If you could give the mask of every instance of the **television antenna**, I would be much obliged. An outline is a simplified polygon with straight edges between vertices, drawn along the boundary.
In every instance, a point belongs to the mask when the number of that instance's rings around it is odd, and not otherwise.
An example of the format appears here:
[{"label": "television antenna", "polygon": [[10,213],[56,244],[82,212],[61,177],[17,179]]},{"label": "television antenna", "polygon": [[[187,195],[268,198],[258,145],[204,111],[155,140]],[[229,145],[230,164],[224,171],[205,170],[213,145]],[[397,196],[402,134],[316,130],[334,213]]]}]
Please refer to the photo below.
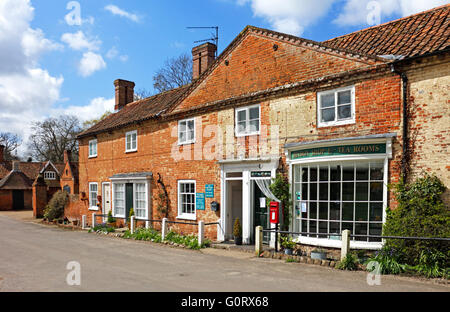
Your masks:
[{"label": "television antenna", "polygon": [[210,41],[214,41],[215,44],[217,48],[216,51],[215,55],[217,59],[219,44],[219,27],[217,26],[213,26],[211,27],[187,27],[187,29],[213,29],[215,30],[215,34],[213,33],[210,35],[212,36],[211,38],[202,40],[194,41],[194,43],[206,42]]}]

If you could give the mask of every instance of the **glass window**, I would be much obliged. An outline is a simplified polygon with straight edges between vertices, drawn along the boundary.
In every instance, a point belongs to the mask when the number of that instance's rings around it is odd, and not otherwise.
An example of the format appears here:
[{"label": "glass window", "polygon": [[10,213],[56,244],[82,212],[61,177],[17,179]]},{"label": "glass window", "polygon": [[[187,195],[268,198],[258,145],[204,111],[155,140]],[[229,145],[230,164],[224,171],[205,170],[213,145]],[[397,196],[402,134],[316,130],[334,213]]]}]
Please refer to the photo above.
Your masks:
[{"label": "glass window", "polygon": [[89,157],[96,157],[97,155],[97,140],[93,140],[89,141]]},{"label": "glass window", "polygon": [[327,126],[343,124],[350,123],[354,123],[354,113],[355,109],[354,96],[354,87],[345,88],[337,90],[327,91],[319,93],[318,98],[318,116],[319,126]]},{"label": "glass window", "polygon": [[[383,222],[384,162],[348,162],[314,165],[294,165],[294,172],[297,177],[293,180],[295,193],[294,200],[297,207],[308,207],[308,213],[298,214],[296,218],[301,232],[317,233],[314,237],[324,237],[323,233],[332,234],[347,229],[351,230],[351,234],[367,235],[370,228],[374,233],[381,227]],[[377,241],[366,237],[357,237],[358,241]]]},{"label": "glass window", "polygon": [[196,192],[196,185],[195,181],[178,181],[178,218],[185,218],[195,220],[196,216],[196,204],[195,200]]},{"label": "glass window", "polygon": [[114,193],[114,216],[121,217],[125,217],[125,184],[121,183],[115,183],[114,185],[113,183]]},{"label": "glass window", "polygon": [[134,185],[134,205],[135,209],[134,209],[136,217],[137,218],[146,219],[147,217],[147,211],[146,190],[146,184],[144,183],[137,183],[135,184]]},{"label": "glass window", "polygon": [[49,172],[45,172],[44,175],[44,179],[51,180],[56,180],[56,173],[52,171],[47,171]]},{"label": "glass window", "polygon": [[248,135],[259,134],[260,130],[260,106],[259,105],[255,106],[248,107],[236,109],[236,136],[244,136]]},{"label": "glass window", "polygon": [[188,144],[195,143],[195,119],[188,119],[190,120],[185,120],[179,121],[178,136],[178,140],[179,144]]},{"label": "glass window", "polygon": [[137,151],[137,131],[134,131],[126,133],[126,152],[132,152]]},{"label": "glass window", "polygon": [[90,208],[97,208],[98,200],[97,202],[98,188],[98,184],[96,183],[90,183],[89,186],[89,196]]}]

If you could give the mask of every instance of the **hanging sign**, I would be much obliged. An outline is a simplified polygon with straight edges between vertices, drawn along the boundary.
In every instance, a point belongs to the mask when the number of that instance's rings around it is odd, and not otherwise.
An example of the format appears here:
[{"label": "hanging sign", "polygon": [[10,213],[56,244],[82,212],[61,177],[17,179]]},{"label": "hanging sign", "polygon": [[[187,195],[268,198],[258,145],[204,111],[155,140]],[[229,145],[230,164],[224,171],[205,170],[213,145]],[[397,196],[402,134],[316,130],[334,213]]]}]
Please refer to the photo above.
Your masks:
[{"label": "hanging sign", "polygon": [[205,193],[197,193],[196,196],[196,209],[199,210],[205,210]]},{"label": "hanging sign", "polygon": [[209,184],[205,185],[205,188],[206,198],[214,198],[214,184]]},{"label": "hanging sign", "polygon": [[317,148],[307,149],[296,151],[291,152],[291,160],[306,158],[319,157],[331,156],[363,154],[386,154],[386,144],[359,144],[357,145],[333,146]]}]

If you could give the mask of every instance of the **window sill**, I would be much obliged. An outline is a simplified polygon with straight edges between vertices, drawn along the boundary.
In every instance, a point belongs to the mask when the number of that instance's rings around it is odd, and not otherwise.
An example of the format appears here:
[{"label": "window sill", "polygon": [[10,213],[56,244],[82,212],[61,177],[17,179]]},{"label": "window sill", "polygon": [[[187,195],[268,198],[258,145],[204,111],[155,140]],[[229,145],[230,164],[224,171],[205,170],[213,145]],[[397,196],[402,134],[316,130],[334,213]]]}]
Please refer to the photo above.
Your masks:
[{"label": "window sill", "polygon": [[179,220],[185,220],[196,221],[196,215],[179,215],[181,216],[177,216],[176,219]]},{"label": "window sill", "polygon": [[318,124],[318,128],[324,128],[329,127],[340,126],[347,125],[356,124],[356,121],[353,119],[349,120],[347,120],[339,121],[335,122],[321,123]]},{"label": "window sill", "polygon": [[197,143],[194,141],[190,141],[188,142],[184,142],[182,143],[178,142],[178,146],[191,145]]},{"label": "window sill", "polygon": [[91,207],[87,210],[92,211],[99,211],[99,208],[97,207]]},{"label": "window sill", "polygon": [[136,153],[137,152],[137,148],[136,150],[126,150],[125,152],[126,154],[131,153]]},{"label": "window sill", "polygon": [[89,156],[88,159],[92,159],[97,158],[97,155],[93,156]]},{"label": "window sill", "polygon": [[255,136],[260,135],[260,132],[256,132],[252,133],[246,133],[238,134],[240,133],[235,133],[235,137],[242,137]]}]

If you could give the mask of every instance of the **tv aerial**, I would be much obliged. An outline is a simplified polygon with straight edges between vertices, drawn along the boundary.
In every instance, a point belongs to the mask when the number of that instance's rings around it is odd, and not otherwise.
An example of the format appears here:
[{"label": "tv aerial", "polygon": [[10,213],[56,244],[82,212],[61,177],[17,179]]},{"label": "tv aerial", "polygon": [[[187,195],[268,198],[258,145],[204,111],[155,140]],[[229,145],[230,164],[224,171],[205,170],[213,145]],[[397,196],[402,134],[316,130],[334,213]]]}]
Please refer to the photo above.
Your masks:
[{"label": "tv aerial", "polygon": [[217,26],[213,26],[211,27],[187,27],[187,29],[213,29],[215,30],[215,34],[213,33],[212,32],[211,37],[212,38],[195,41],[194,42],[194,43],[198,43],[203,42],[213,41],[217,47],[215,55],[217,59],[219,44],[219,27]]}]

